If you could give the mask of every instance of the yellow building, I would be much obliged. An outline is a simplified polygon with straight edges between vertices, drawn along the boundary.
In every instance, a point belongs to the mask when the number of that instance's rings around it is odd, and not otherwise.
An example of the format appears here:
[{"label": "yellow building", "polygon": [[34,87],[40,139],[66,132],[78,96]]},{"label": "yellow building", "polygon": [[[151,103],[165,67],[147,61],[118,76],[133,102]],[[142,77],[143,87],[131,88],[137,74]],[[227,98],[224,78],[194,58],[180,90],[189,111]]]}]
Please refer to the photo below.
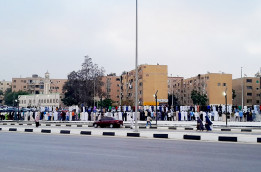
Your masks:
[{"label": "yellow building", "polygon": [[207,74],[199,74],[198,76],[186,79],[184,79],[183,84],[183,90],[181,90],[181,94],[182,96],[180,101],[181,101],[183,105],[193,105],[193,102],[191,98],[191,94],[192,90],[194,90],[198,91],[202,94],[206,94],[208,98],[208,104],[211,105],[216,105],[225,104],[225,98],[224,93],[226,90],[227,98],[227,104],[232,105],[232,74],[218,73],[209,73]]},{"label": "yellow building", "polygon": [[[167,65],[140,65],[138,68],[138,104],[141,105],[156,105],[155,99],[154,95],[158,89],[157,97],[158,101],[158,104],[165,103],[169,102],[168,101],[168,75],[167,77],[168,72]],[[122,76],[122,101],[123,99],[122,105],[126,104],[133,105],[135,104],[135,70],[132,70],[132,71],[124,73]]]}]

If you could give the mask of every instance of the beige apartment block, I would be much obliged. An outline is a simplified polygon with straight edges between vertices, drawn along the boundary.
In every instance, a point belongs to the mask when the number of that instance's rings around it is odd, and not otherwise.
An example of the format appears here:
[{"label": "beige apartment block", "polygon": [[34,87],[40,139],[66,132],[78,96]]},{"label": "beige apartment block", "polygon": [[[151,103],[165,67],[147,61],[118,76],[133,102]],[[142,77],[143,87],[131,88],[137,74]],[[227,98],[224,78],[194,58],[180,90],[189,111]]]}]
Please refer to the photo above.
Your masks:
[{"label": "beige apartment block", "polygon": [[7,81],[3,80],[4,81],[0,81],[0,89],[3,93],[9,88],[11,88],[12,82],[11,81]]},{"label": "beige apartment block", "polygon": [[45,77],[43,78],[35,74],[31,77],[21,78],[12,78],[12,91],[19,91],[19,90],[28,92],[30,94],[41,94],[58,93],[62,94],[63,93],[62,88],[63,90],[63,86],[67,80],[68,79],[50,79],[49,72],[45,73]]},{"label": "beige apartment block", "polygon": [[102,87],[102,91],[104,94],[104,96],[102,97],[107,98],[113,100],[114,103],[118,105],[119,103],[120,105],[120,96],[121,86],[120,88],[121,81],[120,76],[116,76],[116,74],[112,74],[102,77],[102,82],[105,84]]},{"label": "beige apartment block", "polygon": [[243,85],[243,105],[245,106],[260,105],[261,103],[261,95],[260,97],[261,91],[261,83],[260,85],[261,78],[259,77],[244,77],[241,79],[242,78],[233,79],[232,84],[233,84],[233,88],[235,91],[236,98],[233,100],[233,105],[238,106],[242,106],[242,83]]},{"label": "beige apartment block", "polygon": [[[11,88],[11,84],[12,82],[11,81],[7,81],[3,80],[4,81],[0,81],[0,89],[3,93],[4,94],[7,89],[10,88]],[[0,105],[4,104],[4,95],[0,95]]]},{"label": "beige apartment block", "polygon": [[171,95],[173,94],[178,100],[178,103],[180,103],[179,101],[181,97],[181,91],[183,87],[183,83],[184,77],[174,77],[170,76],[172,77],[168,77],[168,94]]},{"label": "beige apartment block", "polygon": [[[140,65],[138,68],[138,104],[141,105],[156,105],[155,97],[154,96],[157,91],[157,96],[158,104],[165,103],[165,105],[168,101],[168,75],[167,77],[168,72],[167,65]],[[132,71],[124,73],[122,76],[122,93],[123,97],[122,97],[124,105],[124,104],[135,105],[135,70],[132,70]]]},{"label": "beige apartment block", "polygon": [[209,73],[207,74],[200,74],[197,76],[191,78],[185,79],[184,79],[182,87],[183,87],[180,93],[181,97],[180,101],[181,101],[183,105],[193,105],[193,102],[191,98],[191,94],[192,90],[194,90],[198,91],[202,94],[206,94],[208,98],[208,104],[211,105],[216,105],[225,104],[225,98],[224,94],[226,91],[227,97],[227,104],[232,105],[232,74],[218,73]]}]

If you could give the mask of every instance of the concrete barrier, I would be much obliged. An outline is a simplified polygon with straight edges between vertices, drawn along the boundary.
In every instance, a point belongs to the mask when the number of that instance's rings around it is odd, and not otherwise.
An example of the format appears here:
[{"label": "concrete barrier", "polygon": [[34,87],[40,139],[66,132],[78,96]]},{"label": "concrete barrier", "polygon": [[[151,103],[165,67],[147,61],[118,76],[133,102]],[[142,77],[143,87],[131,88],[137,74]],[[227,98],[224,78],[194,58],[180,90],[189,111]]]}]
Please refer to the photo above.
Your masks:
[{"label": "concrete barrier", "polygon": [[70,130],[60,130],[60,134],[70,134]]},{"label": "concrete barrier", "polygon": [[81,131],[80,134],[83,135],[91,135],[91,131]]},{"label": "concrete barrier", "polygon": [[11,125],[16,125],[13,123],[11,123]]},{"label": "concrete barrier", "polygon": [[185,130],[193,130],[193,128],[185,128]]},{"label": "concrete barrier", "polygon": [[66,124],[66,127],[71,127],[71,125],[70,124]]},{"label": "concrete barrier", "polygon": [[46,126],[51,126],[51,124],[46,124]]},{"label": "concrete barrier", "polygon": [[231,131],[231,129],[221,129],[221,131]]},{"label": "concrete barrier", "polygon": [[237,137],[221,136],[219,136],[218,141],[226,141],[233,142],[237,142]]},{"label": "concrete barrier", "polygon": [[3,125],[7,125],[7,123],[3,123]]},{"label": "concrete barrier", "polygon": [[103,135],[106,136],[115,136],[115,132],[103,132]]},{"label": "concrete barrier", "polygon": [[170,127],[167,129],[173,130],[177,130],[177,128],[175,127]]},{"label": "concrete barrier", "polygon": [[146,129],[146,126],[139,126],[139,129]]},{"label": "concrete barrier", "polygon": [[51,133],[51,130],[43,129],[42,128],[41,133]]},{"label": "concrete barrier", "polygon": [[168,134],[153,134],[153,137],[156,138],[168,138]]},{"label": "concrete barrier", "polygon": [[61,124],[56,124],[56,126],[61,126]]},{"label": "concrete barrier", "polygon": [[184,134],[183,139],[192,140],[201,140],[201,136],[195,135],[185,135]]},{"label": "concrete barrier", "polygon": [[77,127],[82,127],[82,125],[77,125]]},{"label": "concrete barrier", "polygon": [[261,143],[261,138],[257,138],[257,142],[260,143]]},{"label": "concrete barrier", "polygon": [[140,133],[127,133],[127,137],[140,137]]},{"label": "concrete barrier", "polygon": [[33,129],[25,129],[24,132],[33,132]]},{"label": "concrete barrier", "polygon": [[151,126],[150,129],[157,129],[157,127],[155,126]]},{"label": "concrete barrier", "polygon": [[9,131],[17,131],[17,128],[9,128]]},{"label": "concrete barrier", "polygon": [[19,125],[23,125],[23,123],[19,123]]},{"label": "concrete barrier", "polygon": [[32,125],[31,122],[30,124],[26,124],[28,125]]},{"label": "concrete barrier", "polygon": [[252,129],[241,129],[241,132],[252,132]]}]

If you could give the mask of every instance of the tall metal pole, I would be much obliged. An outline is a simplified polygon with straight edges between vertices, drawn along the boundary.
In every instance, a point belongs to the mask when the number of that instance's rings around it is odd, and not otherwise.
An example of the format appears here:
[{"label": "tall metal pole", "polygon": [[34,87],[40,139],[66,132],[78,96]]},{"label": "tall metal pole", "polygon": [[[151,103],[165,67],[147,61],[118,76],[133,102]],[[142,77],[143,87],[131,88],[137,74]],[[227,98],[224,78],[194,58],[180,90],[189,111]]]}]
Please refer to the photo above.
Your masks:
[{"label": "tall metal pole", "polygon": [[136,76],[135,91],[135,132],[138,132],[137,114],[138,104],[138,0],[136,0],[136,58],[135,62],[136,61],[135,65],[136,73],[135,78]]},{"label": "tall metal pole", "polygon": [[224,93],[225,97],[225,103],[226,107],[225,108],[226,122],[226,128],[227,126],[227,86]]},{"label": "tall metal pole", "polygon": [[173,93],[174,95],[173,91],[173,87],[172,82],[173,84],[172,79],[172,73],[171,75],[171,81],[170,79],[171,83],[170,85],[172,88],[172,109],[173,107]]},{"label": "tall metal pole", "polygon": [[244,97],[243,92],[243,83],[242,72],[242,68],[244,67],[241,67],[241,79],[242,93],[242,111],[243,109],[243,95]]}]

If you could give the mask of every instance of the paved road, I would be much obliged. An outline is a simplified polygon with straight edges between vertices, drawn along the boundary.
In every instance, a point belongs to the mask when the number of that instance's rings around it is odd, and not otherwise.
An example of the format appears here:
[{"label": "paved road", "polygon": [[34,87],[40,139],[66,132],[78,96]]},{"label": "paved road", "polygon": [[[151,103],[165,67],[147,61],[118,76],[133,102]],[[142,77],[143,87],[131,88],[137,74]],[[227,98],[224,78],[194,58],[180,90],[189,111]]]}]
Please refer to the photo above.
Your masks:
[{"label": "paved road", "polygon": [[0,162],[1,166],[0,171],[7,172],[21,172],[36,171],[40,172],[53,171],[82,171],[101,172],[99,171],[118,172],[127,171],[134,172],[144,171],[166,172],[170,171],[185,172],[198,171],[202,172],[219,171],[234,171],[238,172],[243,171],[260,171],[260,165],[261,145],[255,144],[214,143],[210,142],[184,141],[157,139],[119,138],[86,136],[71,136],[59,135],[15,133],[0,132],[0,153],[1,151]]}]

